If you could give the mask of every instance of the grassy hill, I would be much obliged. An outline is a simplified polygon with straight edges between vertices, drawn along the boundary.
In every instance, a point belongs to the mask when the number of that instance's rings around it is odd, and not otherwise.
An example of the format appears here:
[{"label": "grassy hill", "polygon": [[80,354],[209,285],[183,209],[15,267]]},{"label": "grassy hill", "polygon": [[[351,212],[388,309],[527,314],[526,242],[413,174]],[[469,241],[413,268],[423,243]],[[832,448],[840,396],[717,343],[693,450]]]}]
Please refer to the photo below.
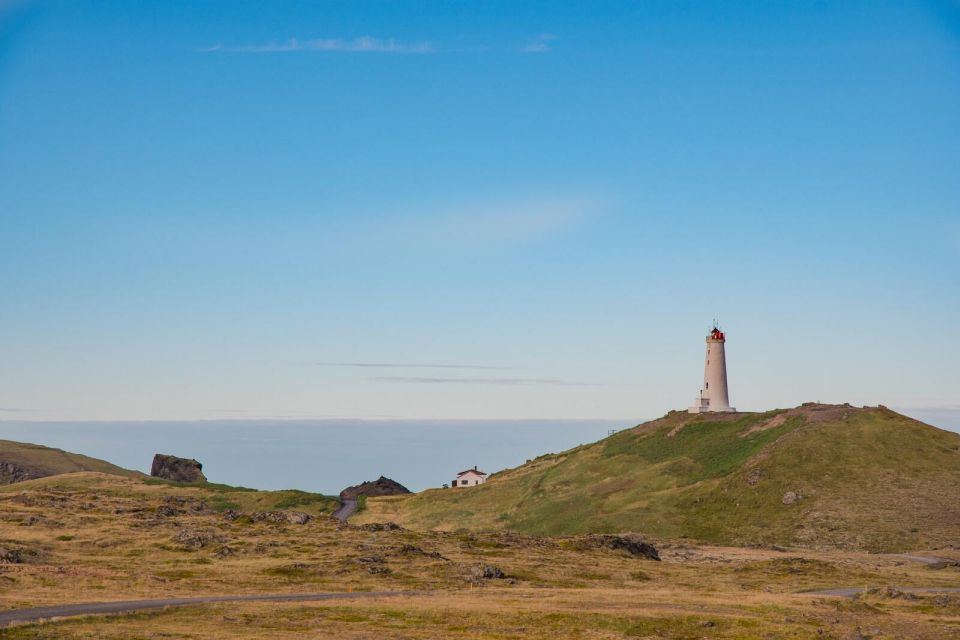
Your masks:
[{"label": "grassy hill", "polygon": [[102,460],[53,448],[32,444],[4,440],[0,440],[0,485],[59,474],[91,471],[129,477],[139,477],[145,475],[139,472],[123,468]]},{"label": "grassy hill", "polygon": [[[3,610],[83,602],[232,594],[396,591],[410,596],[318,601],[222,603],[117,615],[64,618],[0,628],[4,640],[195,638],[258,640],[329,637],[346,640],[389,638],[472,640],[522,637],[529,640],[671,638],[864,638],[859,629],[871,629],[870,637],[956,640],[960,595],[943,593],[908,597],[885,586],[950,588],[957,585],[957,567],[934,571],[919,562],[852,551],[790,550],[661,544],[659,562],[632,553],[616,539],[593,536],[543,537],[504,532],[483,533],[418,531],[384,526],[345,526],[325,515],[338,504],[334,498],[288,491],[252,491],[210,484],[189,485],[85,472],[57,475],[0,487],[0,591]],[[872,588],[855,601],[796,595],[802,591],[849,585]],[[260,517],[291,503],[316,517],[303,519]],[[960,551],[935,552],[950,560],[960,560]]]},{"label": "grassy hill", "polygon": [[937,429],[884,408],[808,404],[797,408],[749,414],[690,414],[678,412],[563,453],[545,455],[520,467],[494,474],[485,485],[476,488],[430,490],[409,496],[369,499],[367,511],[357,516],[357,522],[392,520],[407,526],[428,529],[504,529],[548,535],[599,532],[635,531],[664,538],[685,538],[723,544],[772,544],[887,551],[960,545],[960,435]]}]

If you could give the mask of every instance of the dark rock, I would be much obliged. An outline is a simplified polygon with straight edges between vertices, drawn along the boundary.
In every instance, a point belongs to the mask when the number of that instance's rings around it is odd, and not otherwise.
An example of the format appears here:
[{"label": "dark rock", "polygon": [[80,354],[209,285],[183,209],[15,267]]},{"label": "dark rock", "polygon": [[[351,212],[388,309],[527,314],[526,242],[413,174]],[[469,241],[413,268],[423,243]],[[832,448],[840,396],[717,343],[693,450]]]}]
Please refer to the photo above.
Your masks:
[{"label": "dark rock", "polygon": [[473,578],[486,580],[493,579],[505,579],[507,576],[500,568],[494,565],[485,564],[482,564],[471,567],[471,574]]},{"label": "dark rock", "polygon": [[887,586],[888,587],[877,587],[868,589],[867,594],[880,598],[887,599],[899,599],[911,601],[919,600],[918,596],[912,593],[900,590],[896,588]]},{"label": "dark rock", "polygon": [[375,565],[367,567],[368,573],[373,574],[387,574],[392,573],[391,569],[384,566]]},{"label": "dark rock", "polygon": [[156,511],[156,515],[163,517],[172,517],[180,514],[180,511],[173,506],[168,504],[163,504],[158,507]]},{"label": "dark rock", "polygon": [[409,544],[403,544],[396,552],[403,555],[420,555],[435,559],[446,560],[448,559],[438,552],[434,551],[427,551],[417,546]]},{"label": "dark rock", "polygon": [[802,495],[798,492],[788,491],[783,495],[782,500],[783,505],[790,505],[802,499]]},{"label": "dark rock", "polygon": [[156,515],[162,517],[172,517],[189,513],[193,513],[197,514],[210,512],[204,501],[192,498],[172,496],[167,496],[162,504],[156,508]]},{"label": "dark rock", "polygon": [[358,485],[347,487],[340,494],[341,499],[355,499],[361,496],[372,497],[398,495],[411,493],[407,488],[391,479],[382,476],[374,481],[368,481]]},{"label": "dark rock", "polygon": [[645,541],[641,536],[634,534],[595,534],[586,536],[585,540],[589,546],[600,548],[608,548],[618,550],[624,550],[632,555],[641,557],[652,560],[660,561],[661,559],[657,550],[653,545]]},{"label": "dark rock", "polygon": [[222,512],[222,517],[226,520],[232,522],[238,519],[242,514],[240,511],[232,509],[227,509]]},{"label": "dark rock", "polygon": [[310,521],[312,517],[305,513],[294,511],[271,511],[267,512],[256,512],[251,515],[252,522],[266,522],[296,524],[303,525]]},{"label": "dark rock", "polygon": [[373,532],[386,531],[402,531],[403,527],[395,523],[389,522],[384,523],[373,523],[361,525],[362,530]]},{"label": "dark rock", "polygon": [[193,459],[187,459],[158,453],[154,457],[151,470],[151,476],[179,482],[207,482],[206,478],[202,472],[202,464]]},{"label": "dark rock", "polygon": [[370,554],[372,555],[359,557],[353,561],[363,567],[371,574],[387,574],[392,572],[386,565],[386,561],[383,556],[376,554]]},{"label": "dark rock", "polygon": [[0,461],[0,484],[12,484],[35,478],[43,477],[45,474],[28,469],[13,462],[7,461]]},{"label": "dark rock", "polygon": [[0,548],[0,564],[21,564],[24,560],[24,555],[20,549],[12,549]]},{"label": "dark rock", "polygon": [[194,529],[182,529],[173,538],[174,542],[182,545],[199,549],[207,546],[213,542],[223,542],[224,538],[213,531]]},{"label": "dark rock", "polygon": [[746,477],[746,483],[750,486],[755,486],[761,481],[764,476],[764,472],[758,468],[752,468]]}]

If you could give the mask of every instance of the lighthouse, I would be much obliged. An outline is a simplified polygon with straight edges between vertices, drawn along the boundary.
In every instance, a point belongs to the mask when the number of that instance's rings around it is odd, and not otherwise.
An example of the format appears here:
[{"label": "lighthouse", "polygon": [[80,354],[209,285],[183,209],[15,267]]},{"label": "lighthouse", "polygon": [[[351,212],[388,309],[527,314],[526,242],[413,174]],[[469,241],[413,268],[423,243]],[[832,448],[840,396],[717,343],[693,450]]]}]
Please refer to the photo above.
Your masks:
[{"label": "lighthouse", "polygon": [[730,406],[728,394],[725,354],[725,335],[714,322],[713,328],[706,338],[706,352],[703,387],[693,405],[688,409],[689,413],[718,412],[736,412],[735,408]]}]

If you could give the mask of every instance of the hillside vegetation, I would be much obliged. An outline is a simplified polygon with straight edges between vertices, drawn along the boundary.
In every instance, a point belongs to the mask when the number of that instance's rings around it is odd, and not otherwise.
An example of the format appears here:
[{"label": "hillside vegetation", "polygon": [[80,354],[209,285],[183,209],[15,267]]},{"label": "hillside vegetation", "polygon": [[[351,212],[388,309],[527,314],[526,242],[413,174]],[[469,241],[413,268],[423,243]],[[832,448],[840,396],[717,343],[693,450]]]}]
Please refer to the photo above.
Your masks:
[{"label": "hillside vegetation", "polygon": [[[422,532],[384,524],[355,525],[324,517],[338,504],[335,499],[314,494],[244,490],[207,483],[194,485],[87,472],[54,476],[0,487],[0,610],[82,602],[207,595],[382,591],[405,592],[409,596],[311,602],[234,602],[106,616],[93,615],[0,627],[0,637],[21,640],[168,638],[240,639],[323,638],[351,639],[388,638],[474,640],[524,637],[533,640],[663,638],[863,638],[858,629],[872,629],[871,637],[956,639],[960,594],[934,593],[913,596],[887,586],[945,589],[956,586],[960,551],[938,552],[946,562],[936,571],[915,560],[857,552],[698,546],[687,542],[658,543],[659,562],[641,551],[634,536],[531,536],[508,532]],[[805,591],[845,586],[865,588],[857,601],[799,595]]]},{"label": "hillside vegetation", "polygon": [[438,489],[407,496],[371,499],[357,522],[387,520],[422,529],[505,529],[546,535],[633,531],[664,538],[683,538],[723,544],[772,544],[885,551],[960,546],[960,435],[935,428],[883,408],[809,404],[792,409],[746,414],[691,414],[676,412],[593,443],[561,453],[542,456],[520,467],[494,474],[485,485],[463,489]]},{"label": "hillside vegetation", "polygon": [[140,477],[145,474],[117,466],[106,461],[45,446],[4,440],[0,440],[0,484],[5,484],[66,473],[87,472],[96,472],[129,477]]}]

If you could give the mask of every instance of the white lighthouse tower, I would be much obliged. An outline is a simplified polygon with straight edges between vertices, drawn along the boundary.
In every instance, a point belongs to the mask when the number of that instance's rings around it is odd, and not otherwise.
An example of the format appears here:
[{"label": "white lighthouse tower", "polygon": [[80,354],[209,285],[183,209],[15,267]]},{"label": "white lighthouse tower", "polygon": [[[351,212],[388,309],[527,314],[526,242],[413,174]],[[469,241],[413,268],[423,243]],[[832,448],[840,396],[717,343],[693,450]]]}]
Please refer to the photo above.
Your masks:
[{"label": "white lighthouse tower", "polygon": [[715,321],[712,331],[706,336],[706,355],[704,373],[704,383],[699,395],[695,400],[694,405],[688,409],[689,413],[718,412],[736,412],[735,408],[731,407],[729,403],[725,355],[725,335],[717,326]]}]

